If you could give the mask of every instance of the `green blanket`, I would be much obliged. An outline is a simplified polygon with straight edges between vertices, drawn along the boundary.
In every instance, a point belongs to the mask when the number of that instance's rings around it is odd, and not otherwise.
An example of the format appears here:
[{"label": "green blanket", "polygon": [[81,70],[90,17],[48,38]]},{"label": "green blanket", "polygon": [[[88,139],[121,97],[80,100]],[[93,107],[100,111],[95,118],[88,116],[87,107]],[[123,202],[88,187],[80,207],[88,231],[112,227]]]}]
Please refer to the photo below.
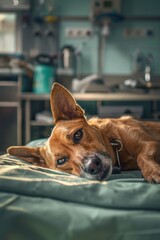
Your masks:
[{"label": "green blanket", "polygon": [[[73,240],[132,240],[143,239],[160,240],[160,185],[146,183],[138,171],[118,174],[114,174],[109,181],[100,182],[87,180],[82,178],[56,171],[34,166],[19,159],[5,155],[0,156],[0,240]],[[38,141],[31,144],[42,144]]]}]

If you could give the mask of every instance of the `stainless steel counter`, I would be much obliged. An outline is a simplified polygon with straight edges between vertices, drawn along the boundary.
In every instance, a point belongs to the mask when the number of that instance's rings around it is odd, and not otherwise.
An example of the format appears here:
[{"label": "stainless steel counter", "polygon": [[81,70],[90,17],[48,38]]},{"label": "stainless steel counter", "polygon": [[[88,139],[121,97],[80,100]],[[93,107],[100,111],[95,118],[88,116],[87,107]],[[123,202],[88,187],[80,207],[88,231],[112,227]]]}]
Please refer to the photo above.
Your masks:
[{"label": "stainless steel counter", "polygon": [[[160,100],[160,94],[158,93],[153,93],[154,92],[150,93],[110,93],[74,93],[73,96],[77,99],[75,100],[84,101],[156,101]],[[49,100],[50,96],[50,94],[42,94],[26,93],[22,93],[21,98],[23,100],[27,100],[31,101],[38,100]]]}]

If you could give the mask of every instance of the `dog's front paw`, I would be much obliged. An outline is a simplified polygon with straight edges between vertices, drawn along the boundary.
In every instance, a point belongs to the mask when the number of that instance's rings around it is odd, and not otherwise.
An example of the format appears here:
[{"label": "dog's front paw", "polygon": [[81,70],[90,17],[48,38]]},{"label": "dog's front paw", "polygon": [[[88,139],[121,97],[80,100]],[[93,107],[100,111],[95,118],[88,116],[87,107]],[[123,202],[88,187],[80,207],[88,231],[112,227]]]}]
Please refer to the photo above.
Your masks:
[{"label": "dog's front paw", "polygon": [[146,171],[144,175],[143,175],[146,180],[151,183],[159,183],[160,185],[160,168],[157,169],[153,171]]},{"label": "dog's front paw", "polygon": [[[159,183],[160,185],[160,164],[157,160],[156,162],[155,159],[160,159],[160,155],[155,154],[155,151],[153,151],[153,153],[149,155],[140,154],[137,159],[137,162],[140,169],[145,180],[146,180],[151,183]],[[157,151],[156,152],[157,154]]]},{"label": "dog's front paw", "polygon": [[160,172],[157,172],[152,174],[148,177],[148,181],[152,183],[159,183],[160,185]]}]

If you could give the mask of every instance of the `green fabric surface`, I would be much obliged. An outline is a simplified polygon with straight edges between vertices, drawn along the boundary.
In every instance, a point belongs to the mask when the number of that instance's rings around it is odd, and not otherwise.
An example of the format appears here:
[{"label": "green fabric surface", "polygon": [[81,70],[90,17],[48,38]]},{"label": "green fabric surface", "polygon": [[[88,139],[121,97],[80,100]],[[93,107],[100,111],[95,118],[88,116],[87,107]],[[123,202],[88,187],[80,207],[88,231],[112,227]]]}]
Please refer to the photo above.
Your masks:
[{"label": "green fabric surface", "polygon": [[[0,158],[0,240],[60,240],[105,240],[109,239],[114,240],[134,240],[143,239],[160,240],[160,185],[152,184],[147,183],[141,176],[139,171],[126,172],[112,175],[110,180],[101,182],[88,180],[68,174],[39,167],[33,165],[11,156],[3,155]],[[31,146],[36,145],[43,144],[43,139],[35,142],[30,143]]]}]

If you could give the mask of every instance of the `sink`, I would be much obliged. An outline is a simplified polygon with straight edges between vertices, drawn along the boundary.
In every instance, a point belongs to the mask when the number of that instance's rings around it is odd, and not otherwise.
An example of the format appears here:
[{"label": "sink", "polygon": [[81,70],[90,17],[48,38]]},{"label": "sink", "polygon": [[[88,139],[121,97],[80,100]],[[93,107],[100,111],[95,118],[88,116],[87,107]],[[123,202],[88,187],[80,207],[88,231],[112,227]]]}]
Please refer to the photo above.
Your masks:
[{"label": "sink", "polygon": [[146,82],[142,80],[143,81],[140,81],[132,79],[126,79],[128,80],[124,80],[123,83],[117,84],[119,85],[115,85],[112,87],[112,91],[115,92],[127,92],[142,93],[155,92],[160,91],[160,82],[158,81],[154,81]]}]

